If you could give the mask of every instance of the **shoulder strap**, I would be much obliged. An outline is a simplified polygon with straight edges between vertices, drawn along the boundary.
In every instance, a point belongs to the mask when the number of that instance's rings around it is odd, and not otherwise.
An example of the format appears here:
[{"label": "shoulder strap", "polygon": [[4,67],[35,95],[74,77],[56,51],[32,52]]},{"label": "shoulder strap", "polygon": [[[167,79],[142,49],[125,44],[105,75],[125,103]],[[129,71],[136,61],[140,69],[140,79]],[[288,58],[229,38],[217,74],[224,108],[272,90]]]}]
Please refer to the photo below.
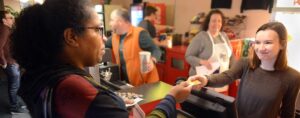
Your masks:
[{"label": "shoulder strap", "polygon": [[54,99],[56,87],[59,83],[65,79],[64,76],[71,74],[75,74],[83,76],[90,76],[89,74],[84,71],[80,69],[69,67],[63,67],[59,68],[56,68],[55,71],[49,72],[44,73],[37,78],[43,78],[43,79],[47,78],[48,81],[44,83],[43,82],[44,86],[42,89],[42,90],[39,95],[40,95],[39,99],[39,103],[42,103],[42,114],[44,118],[56,118],[60,117],[54,111]]},{"label": "shoulder strap", "polygon": [[46,82],[42,82],[40,86],[42,86],[42,87],[38,89],[42,89],[41,90],[38,95],[39,95],[38,103],[35,105],[38,105],[36,110],[39,111],[43,118],[59,118],[59,116],[60,115],[56,114],[54,107],[55,106],[54,101],[55,103],[54,99],[56,88],[56,87],[59,83],[65,79],[64,76],[72,74],[76,74],[81,76],[91,83],[93,86],[99,90],[108,92],[112,94],[114,94],[113,92],[106,87],[98,84],[95,82],[94,82],[92,77],[88,73],[83,70],[77,68],[71,67],[57,67],[59,68],[55,68],[47,69],[48,70],[55,70],[53,71],[48,71],[38,76],[37,79],[42,79],[47,80]]}]

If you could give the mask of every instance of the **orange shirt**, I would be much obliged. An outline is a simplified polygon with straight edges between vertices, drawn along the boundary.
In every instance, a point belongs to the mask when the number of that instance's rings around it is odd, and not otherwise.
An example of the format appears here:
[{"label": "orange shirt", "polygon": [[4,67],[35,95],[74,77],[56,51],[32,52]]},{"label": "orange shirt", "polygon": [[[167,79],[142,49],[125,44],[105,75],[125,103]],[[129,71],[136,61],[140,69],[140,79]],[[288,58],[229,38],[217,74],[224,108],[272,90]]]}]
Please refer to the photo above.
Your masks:
[{"label": "orange shirt", "polygon": [[[153,83],[159,81],[159,78],[157,70],[155,66],[154,66],[153,70],[145,74],[142,74],[140,70],[140,65],[139,52],[142,51],[142,50],[139,45],[139,38],[140,32],[144,29],[137,27],[131,27],[127,33],[127,34],[124,39],[123,50],[124,59],[126,64],[126,68],[129,81],[133,86],[138,86],[142,84],[149,83]],[[113,51],[116,61],[117,64],[120,64],[119,48],[120,44],[120,36],[116,34],[113,34],[112,37],[112,47]]]}]

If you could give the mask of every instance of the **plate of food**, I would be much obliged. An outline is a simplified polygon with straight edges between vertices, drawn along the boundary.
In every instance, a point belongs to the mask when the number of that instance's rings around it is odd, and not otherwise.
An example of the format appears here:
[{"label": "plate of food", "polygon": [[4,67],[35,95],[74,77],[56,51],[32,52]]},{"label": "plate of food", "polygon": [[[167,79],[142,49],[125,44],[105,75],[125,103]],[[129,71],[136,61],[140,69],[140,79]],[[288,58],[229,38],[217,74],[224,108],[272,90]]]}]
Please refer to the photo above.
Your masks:
[{"label": "plate of food", "polygon": [[126,107],[130,107],[133,106],[139,102],[143,100],[143,95],[134,93],[132,92],[114,92],[123,99],[126,105]]}]

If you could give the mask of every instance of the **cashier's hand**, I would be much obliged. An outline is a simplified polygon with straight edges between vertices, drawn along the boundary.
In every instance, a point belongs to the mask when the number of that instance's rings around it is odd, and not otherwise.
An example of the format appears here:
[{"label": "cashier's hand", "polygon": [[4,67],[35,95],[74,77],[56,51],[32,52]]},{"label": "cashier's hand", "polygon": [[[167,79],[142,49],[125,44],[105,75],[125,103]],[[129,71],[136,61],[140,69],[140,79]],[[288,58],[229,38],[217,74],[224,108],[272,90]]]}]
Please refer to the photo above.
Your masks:
[{"label": "cashier's hand", "polygon": [[200,60],[199,64],[200,62],[200,64],[205,66],[207,69],[211,70],[212,69],[212,65],[211,65],[210,61],[206,60]]},{"label": "cashier's hand", "polygon": [[134,100],[126,98],[123,98],[123,99],[126,105],[127,104],[133,104],[134,102]]},{"label": "cashier's hand", "polygon": [[173,96],[178,104],[179,103],[180,103],[184,101],[189,96],[191,92],[192,86],[189,86],[188,82],[184,81],[186,82],[181,82],[181,83],[173,87],[172,88],[169,93],[169,95]]},{"label": "cashier's hand", "polygon": [[196,85],[193,86],[194,91],[195,90],[197,90],[201,89],[201,88],[206,86],[208,82],[208,78],[207,80],[206,76],[198,74],[199,75],[190,76],[187,81],[200,81],[200,84]]},{"label": "cashier's hand", "polygon": [[168,47],[168,39],[164,40],[163,40],[159,42],[159,46],[166,48]]}]

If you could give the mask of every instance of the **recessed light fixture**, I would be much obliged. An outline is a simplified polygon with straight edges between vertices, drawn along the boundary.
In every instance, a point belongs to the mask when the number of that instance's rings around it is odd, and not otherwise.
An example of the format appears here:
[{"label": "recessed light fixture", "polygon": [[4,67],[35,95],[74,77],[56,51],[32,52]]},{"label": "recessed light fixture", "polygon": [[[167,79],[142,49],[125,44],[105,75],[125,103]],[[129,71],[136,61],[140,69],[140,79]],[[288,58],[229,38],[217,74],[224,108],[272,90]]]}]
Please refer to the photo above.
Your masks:
[{"label": "recessed light fixture", "polygon": [[30,0],[20,0],[20,2],[25,3],[26,3]]}]

